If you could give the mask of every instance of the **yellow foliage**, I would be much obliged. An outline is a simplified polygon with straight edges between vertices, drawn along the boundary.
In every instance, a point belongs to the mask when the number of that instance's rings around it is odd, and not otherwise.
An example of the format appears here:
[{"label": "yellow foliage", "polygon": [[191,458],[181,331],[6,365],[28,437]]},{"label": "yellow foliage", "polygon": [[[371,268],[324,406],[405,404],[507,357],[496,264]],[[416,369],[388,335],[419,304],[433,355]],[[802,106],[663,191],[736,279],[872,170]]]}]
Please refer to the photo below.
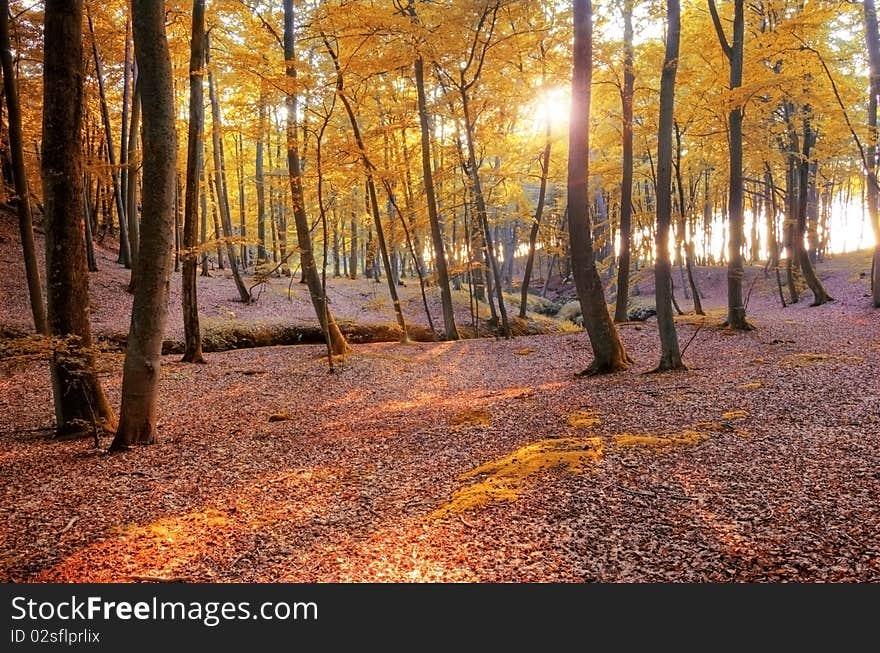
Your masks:
[{"label": "yellow foliage", "polygon": [[484,409],[466,409],[453,416],[450,420],[450,426],[461,428],[471,426],[488,426],[491,418],[490,413]]},{"label": "yellow foliage", "polygon": [[681,435],[666,437],[662,437],[646,435],[628,434],[620,434],[614,436],[614,442],[617,447],[639,447],[643,446],[652,447],[662,447],[675,445],[684,446],[698,444],[708,439],[709,435],[701,431],[689,430],[684,430]]},{"label": "yellow foliage", "polygon": [[451,501],[432,513],[431,517],[436,518],[484,505],[491,502],[513,501],[519,496],[523,482],[529,477],[543,470],[564,465],[571,473],[579,473],[590,463],[602,458],[603,450],[601,439],[596,437],[586,438],[556,438],[546,439],[523,446],[505,457],[489,462],[461,475],[461,481],[483,476],[481,480],[456,492]]},{"label": "yellow foliage", "polygon": [[601,420],[595,410],[580,410],[573,413],[569,416],[567,421],[570,426],[581,428],[588,428],[600,424]]},{"label": "yellow foliage", "polygon": [[734,410],[727,411],[722,414],[722,418],[727,420],[744,418],[748,415],[747,411],[738,409]]}]

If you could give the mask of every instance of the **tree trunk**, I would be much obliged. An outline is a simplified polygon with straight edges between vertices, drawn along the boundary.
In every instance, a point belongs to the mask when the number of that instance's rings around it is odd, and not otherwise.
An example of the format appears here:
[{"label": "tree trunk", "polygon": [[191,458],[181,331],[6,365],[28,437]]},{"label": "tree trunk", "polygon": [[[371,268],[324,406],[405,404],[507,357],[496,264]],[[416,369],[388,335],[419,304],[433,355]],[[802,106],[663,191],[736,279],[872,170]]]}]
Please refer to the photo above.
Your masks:
[{"label": "tree trunk", "polygon": [[[511,334],[503,296],[503,290],[494,249],[493,239],[488,221],[488,216],[477,163],[473,118],[470,113],[469,102],[467,91],[462,80],[459,87],[464,117],[466,141],[468,150],[468,168],[470,175],[475,204],[476,216],[483,233],[483,245],[487,262],[487,271],[491,276],[491,282],[495,291],[501,318],[500,333],[506,338],[510,338]],[[492,289],[487,288],[487,299],[489,299],[490,309],[493,309],[491,294]]]},{"label": "tree trunk", "polygon": [[240,248],[240,253],[243,269],[247,269],[249,262],[248,247],[246,241],[247,236],[246,221],[246,202],[244,178],[243,145],[243,135],[239,132],[237,142],[237,163],[236,167],[238,187],[240,236],[242,240]]},{"label": "tree trunk", "polygon": [[[450,289],[448,268],[443,238],[443,227],[438,209],[431,162],[430,128],[428,116],[424,77],[424,63],[422,57],[418,55],[414,64],[416,86],[417,90],[422,154],[422,168],[425,192],[434,256],[434,264],[441,297],[445,336],[447,340],[457,340],[459,336],[454,318],[454,308]],[[415,20],[414,0],[410,0],[409,7],[411,14]]]},{"label": "tree trunk", "polygon": [[[728,308],[727,325],[734,330],[748,330],[752,328],[746,319],[746,311],[743,302],[742,283],[744,275],[742,252],[744,235],[743,196],[743,140],[742,125],[743,115],[741,106],[735,106],[728,113],[729,147],[729,184],[728,207],[729,242],[728,259]],[[709,8],[721,47],[728,60],[730,69],[729,88],[733,90],[741,87],[743,74],[744,26],[744,0],[734,0],[733,41],[728,43],[716,9],[714,0],[708,0]]]},{"label": "tree trunk", "polygon": [[38,334],[48,334],[46,311],[36,255],[29,189],[23,151],[21,111],[11,49],[9,31],[9,0],[0,0],[0,61],[2,65],[5,98],[7,105],[9,128],[9,146],[15,195],[15,204],[21,241],[31,308],[35,329]]},{"label": "tree trunk", "polygon": [[634,0],[624,0],[623,14],[624,20],[624,86],[621,93],[622,107],[622,173],[620,219],[620,249],[618,261],[617,293],[614,319],[616,323],[628,321],[629,286],[631,259],[632,223],[633,145],[633,96],[634,92],[633,39],[632,13]]},{"label": "tree trunk", "polygon": [[141,68],[144,161],[143,170],[144,186],[151,190],[143,196],[141,255],[138,259],[138,281],[133,302],[131,324],[126,350],[122,386],[122,398],[119,427],[110,450],[123,450],[134,444],[149,444],[155,441],[158,415],[158,386],[161,370],[161,352],[166,315],[173,242],[177,143],[175,124],[176,117],[173,93],[173,73],[165,30],[165,0],[132,0],[134,48]]},{"label": "tree trunk", "polygon": [[878,95],[880,95],[880,33],[874,0],[864,0],[864,14],[866,30],[866,40],[870,69],[870,84],[868,117],[869,135],[869,146],[867,155],[866,178],[866,192],[869,216],[875,237],[875,248],[873,257],[871,278],[872,300],[874,308],[880,308],[880,204],[880,188],[878,188],[877,165],[878,146],[877,131]]},{"label": "tree trunk", "polygon": [[204,105],[203,76],[205,49],[205,0],[194,0],[193,7],[191,46],[189,69],[190,92],[187,157],[184,208],[182,295],[185,348],[182,362],[205,363],[202,350],[197,294],[197,228],[199,193],[200,162],[202,149],[201,139],[204,125]]},{"label": "tree trunk", "polygon": [[104,394],[96,374],[89,317],[88,274],[84,255],[83,228],[82,146],[81,135],[83,86],[82,57],[83,0],[46,0],[44,18],[43,113],[41,169],[45,210],[48,328],[50,335],[62,341],[53,353],[51,371],[57,434],[61,436],[114,430],[116,424],[115,416]]},{"label": "tree trunk", "polygon": [[573,0],[574,32],[572,87],[572,107],[569,131],[568,190],[568,221],[573,275],[582,309],[583,318],[590,340],[595,359],[585,373],[591,374],[610,372],[626,369],[631,361],[625,350],[609,313],[602,284],[596,265],[592,239],[592,227],[589,212],[588,186],[589,180],[589,133],[590,89],[592,74],[592,0]]},{"label": "tree trunk", "polygon": [[[687,240],[686,229],[686,204],[684,196],[683,183],[681,171],[681,160],[682,150],[680,134],[677,123],[673,123],[676,139],[675,171],[676,175],[679,199],[679,233],[684,249],[684,255],[687,278],[687,283],[690,288],[694,306],[694,312],[698,315],[705,315],[702,305],[700,294],[694,275],[694,248],[692,240]],[[685,298],[687,298],[687,290],[685,285]]]},{"label": "tree trunk", "polygon": [[388,286],[398,324],[402,331],[401,342],[408,342],[407,328],[400,301],[396,290],[394,270],[391,265],[380,214],[373,174],[375,167],[368,157],[358,123],[350,102],[344,90],[344,80],[337,56],[329,41],[324,36],[324,44],[333,62],[336,73],[336,85],[337,95],[342,102],[352,128],[356,143],[359,149],[366,176],[366,180],[369,203],[376,231],[379,252],[381,256]]},{"label": "tree trunk", "polygon": [[804,240],[806,235],[807,225],[807,212],[810,169],[810,163],[809,158],[813,140],[815,136],[810,127],[809,121],[806,117],[803,122],[803,130],[802,157],[799,164],[799,183],[798,187],[799,197],[798,205],[797,226],[795,237],[795,253],[805,280],[814,296],[813,306],[818,306],[833,300],[816,273],[810,257],[810,252],[806,249]]},{"label": "tree trunk", "polygon": [[265,186],[263,162],[264,158],[264,143],[266,131],[266,97],[261,93],[258,111],[258,129],[255,160],[255,180],[257,199],[257,217],[258,241],[257,258],[259,263],[268,260],[268,253],[266,249],[266,211]]},{"label": "tree trunk", "polygon": [[541,159],[541,176],[537,203],[529,235],[529,246],[522,283],[519,315],[520,319],[526,319],[528,294],[534,262],[535,251],[546,198],[546,192],[552,144],[552,125],[548,116],[545,135],[545,144]]},{"label": "tree trunk", "polygon": [[680,29],[680,9],[679,0],[667,0],[667,28],[665,57],[661,74],[657,161],[657,210],[655,281],[657,321],[661,347],[661,356],[656,371],[685,369],[681,356],[673,314],[672,299],[672,269],[669,250],[669,235],[672,218],[672,199],[671,194],[672,172],[672,151],[675,84],[679,51]]},{"label": "tree trunk", "polygon": [[[312,303],[323,332],[330,342],[333,355],[344,355],[350,348],[334,319],[327,302],[315,262],[307,214],[305,208],[297,127],[296,123],[298,104],[296,93],[292,91],[286,98],[287,118],[287,156],[295,225],[303,274],[307,285]],[[296,80],[294,25],[294,0],[283,0],[284,20],[284,51],[287,76],[292,80]]]},{"label": "tree trunk", "polygon": [[250,292],[242,280],[238,258],[235,245],[231,240],[233,235],[227,188],[223,151],[221,118],[218,98],[214,83],[213,73],[210,67],[211,62],[210,49],[210,34],[205,35],[205,63],[208,70],[208,83],[212,117],[212,137],[215,180],[217,205],[219,210],[223,237],[226,242],[226,252],[233,278],[241,301],[248,305],[251,301]]},{"label": "tree trunk", "polygon": [[92,44],[93,55],[96,69],[102,118],[105,130],[106,148],[107,158],[111,168],[110,172],[120,229],[120,249],[118,262],[123,264],[127,268],[131,267],[131,255],[129,239],[129,232],[124,207],[124,201],[120,186],[112,135],[112,129],[106,95],[102,64],[94,31],[92,20],[89,13],[88,23]]},{"label": "tree trunk", "polygon": [[137,204],[138,184],[138,165],[137,161],[138,135],[140,127],[140,85],[135,79],[135,89],[133,93],[127,159],[129,163],[129,168],[127,178],[126,215],[129,229],[131,262],[132,262],[129,292],[134,292],[137,280],[137,264],[140,246],[140,218]]}]

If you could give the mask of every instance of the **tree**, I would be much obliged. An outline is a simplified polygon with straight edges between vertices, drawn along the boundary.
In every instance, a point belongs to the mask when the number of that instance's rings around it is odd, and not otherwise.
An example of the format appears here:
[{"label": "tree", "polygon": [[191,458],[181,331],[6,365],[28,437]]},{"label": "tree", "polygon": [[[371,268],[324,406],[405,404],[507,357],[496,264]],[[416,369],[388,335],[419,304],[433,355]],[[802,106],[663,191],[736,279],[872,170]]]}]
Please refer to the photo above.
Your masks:
[{"label": "tree", "polygon": [[592,226],[589,211],[588,185],[589,181],[589,123],[592,69],[592,0],[573,0],[574,31],[571,114],[569,132],[568,191],[569,237],[571,245],[572,271],[582,309],[583,320],[589,336],[595,359],[585,373],[594,374],[625,370],[631,361],[625,350],[609,313],[601,280],[597,269],[592,239]]},{"label": "tree", "polygon": [[621,91],[622,117],[622,172],[619,229],[620,239],[620,248],[618,262],[617,292],[614,322],[625,322],[628,318],[629,282],[631,261],[632,237],[633,136],[633,99],[635,78],[633,64],[633,24],[632,20],[633,0],[624,0],[623,8],[624,28],[624,69],[623,87]]},{"label": "tree", "polygon": [[669,234],[672,217],[672,151],[676,72],[678,64],[680,32],[680,6],[678,0],[667,0],[667,24],[666,49],[661,76],[657,158],[656,227],[656,246],[655,277],[657,318],[661,347],[661,359],[655,371],[686,369],[681,359],[678,338],[673,316],[672,297],[672,269],[669,250]]},{"label": "tree", "polygon": [[866,196],[871,223],[875,236],[875,247],[872,263],[872,303],[875,308],[880,308],[880,204],[880,188],[878,188],[877,166],[878,150],[878,95],[880,95],[880,31],[878,27],[877,11],[874,0],[864,0],[864,16],[866,40],[870,70],[868,114],[869,138],[866,171]]},{"label": "tree", "polygon": [[232,237],[232,225],[227,182],[222,134],[222,123],[218,98],[214,82],[214,77],[211,68],[211,54],[210,35],[206,33],[205,38],[205,63],[208,68],[208,82],[212,119],[212,136],[216,198],[216,203],[220,216],[221,231],[226,245],[227,256],[234,281],[241,301],[248,305],[251,301],[250,292],[244,283],[241,274],[237,249],[231,241]]},{"label": "tree", "polygon": [[[434,261],[440,290],[446,340],[457,340],[459,336],[455,323],[447,261],[443,238],[441,220],[438,210],[431,160],[430,128],[425,87],[424,60],[420,53],[416,55],[413,66],[417,93],[421,146],[423,179],[431,236],[434,252]],[[418,22],[414,0],[409,0],[407,10],[413,22]]]},{"label": "tree", "polygon": [[21,112],[10,41],[9,30],[9,0],[0,0],[0,65],[2,65],[4,93],[7,105],[9,129],[9,148],[11,156],[12,172],[15,191],[15,203],[22,246],[31,308],[35,329],[40,334],[48,334],[48,327],[35,247],[29,188],[24,158]]},{"label": "tree", "polygon": [[[742,253],[744,236],[743,193],[743,114],[741,105],[735,102],[728,114],[729,163],[728,217],[729,239],[728,270],[728,308],[727,325],[734,330],[748,330],[752,328],[746,320],[746,311],[743,300],[742,284],[744,275]],[[715,29],[722,49],[729,63],[729,90],[734,91],[742,86],[744,39],[745,35],[744,0],[734,0],[734,12],[732,42],[728,42],[717,11],[714,0],[707,0]]]},{"label": "tree", "polygon": [[343,355],[351,350],[334,320],[325,296],[315,260],[304,197],[297,125],[298,100],[295,84],[297,75],[296,70],[294,30],[294,0],[283,0],[284,18],[284,36],[283,41],[286,73],[291,83],[286,98],[287,120],[287,155],[293,210],[303,276],[307,285],[312,303],[325,336],[330,340],[332,355]]},{"label": "tree", "polygon": [[184,207],[182,290],[185,348],[182,361],[201,363],[205,360],[202,353],[197,294],[198,240],[198,215],[201,138],[204,122],[204,105],[203,74],[205,54],[205,0],[193,0],[191,48],[189,71],[190,86],[188,139]]},{"label": "tree", "polygon": [[102,430],[111,431],[116,425],[115,416],[104,394],[96,373],[89,317],[88,275],[85,258],[83,219],[82,150],[81,132],[83,96],[82,53],[83,0],[46,0],[44,25],[43,110],[41,163],[46,233],[47,318],[50,335],[57,339],[51,363],[51,374],[58,436],[69,436]]},{"label": "tree", "polygon": [[138,271],[124,365],[120,423],[110,450],[123,450],[134,444],[149,444],[155,441],[158,415],[158,385],[161,368],[161,353],[167,309],[167,298],[174,237],[177,143],[173,89],[173,74],[165,27],[165,0],[132,0],[133,30],[135,53],[140,66],[143,124],[143,181],[149,192],[144,193],[140,251],[137,261]]}]

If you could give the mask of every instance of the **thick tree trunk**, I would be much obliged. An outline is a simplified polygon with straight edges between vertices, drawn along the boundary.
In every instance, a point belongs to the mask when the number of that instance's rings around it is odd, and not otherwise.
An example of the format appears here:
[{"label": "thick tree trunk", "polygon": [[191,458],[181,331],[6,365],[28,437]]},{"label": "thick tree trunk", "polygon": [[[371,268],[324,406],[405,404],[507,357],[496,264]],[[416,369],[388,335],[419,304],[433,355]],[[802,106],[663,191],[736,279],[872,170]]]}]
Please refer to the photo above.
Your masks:
[{"label": "thick tree trunk", "polygon": [[672,309],[672,269],[669,250],[669,235],[672,218],[671,184],[672,180],[672,150],[675,84],[679,51],[680,29],[680,9],[679,0],[667,0],[667,21],[666,50],[661,76],[657,160],[657,211],[655,280],[657,320],[661,347],[661,356],[656,371],[684,369]]},{"label": "thick tree trunk", "polygon": [[588,184],[589,180],[589,133],[590,91],[592,72],[592,4],[590,0],[573,0],[574,34],[572,86],[572,107],[569,131],[568,193],[568,220],[573,275],[582,309],[583,318],[590,340],[595,360],[585,372],[589,374],[611,372],[626,369],[631,361],[625,350],[609,313],[602,284],[596,265],[592,239],[592,227],[589,212]]},{"label": "thick tree trunk", "polygon": [[51,369],[57,432],[61,436],[114,430],[116,424],[115,416],[103,392],[96,373],[89,319],[88,273],[86,267],[82,225],[83,207],[81,126],[83,89],[82,54],[83,0],[47,0],[44,4],[43,131],[41,166],[45,212],[48,319],[49,334],[61,341],[52,358]]},{"label": "thick tree trunk", "polygon": [[198,222],[199,182],[202,147],[201,140],[204,122],[204,105],[203,76],[205,49],[205,0],[194,0],[193,7],[191,46],[189,69],[190,88],[188,138],[184,208],[182,295],[185,348],[182,362],[204,363],[202,349],[197,294],[198,234],[197,229]]},{"label": "thick tree trunk", "polygon": [[[333,355],[344,355],[350,348],[334,319],[327,302],[315,262],[304,198],[297,126],[296,122],[298,105],[297,97],[295,91],[286,96],[287,120],[287,156],[294,217],[301,262],[301,266],[313,306],[325,336],[329,338]],[[294,0],[283,0],[284,20],[284,51],[287,77],[296,80],[294,26]]]},{"label": "thick tree trunk", "polygon": [[214,83],[213,73],[210,67],[211,62],[210,47],[210,36],[206,33],[205,42],[205,63],[208,70],[208,83],[212,117],[212,137],[215,180],[217,205],[219,210],[222,231],[226,246],[227,256],[234,281],[241,301],[246,304],[250,303],[251,299],[250,293],[243,281],[240,270],[240,264],[235,245],[232,241],[233,236],[224,160],[222,136],[222,128],[219,103]]},{"label": "thick tree trunk", "polygon": [[158,386],[161,368],[161,352],[167,308],[168,291],[172,258],[177,148],[173,91],[173,73],[165,30],[165,0],[132,0],[134,47],[141,69],[144,162],[143,169],[144,187],[151,189],[144,196],[140,255],[138,259],[138,282],[135,292],[123,374],[120,424],[110,450],[122,450],[134,444],[148,444],[155,441],[158,415]]},{"label": "thick tree trunk", "polygon": [[9,30],[9,0],[0,0],[0,62],[2,66],[5,98],[7,105],[9,128],[9,145],[12,175],[14,184],[16,210],[21,241],[31,308],[35,329],[38,334],[48,334],[46,311],[35,246],[29,188],[24,158],[21,112],[10,41]]}]

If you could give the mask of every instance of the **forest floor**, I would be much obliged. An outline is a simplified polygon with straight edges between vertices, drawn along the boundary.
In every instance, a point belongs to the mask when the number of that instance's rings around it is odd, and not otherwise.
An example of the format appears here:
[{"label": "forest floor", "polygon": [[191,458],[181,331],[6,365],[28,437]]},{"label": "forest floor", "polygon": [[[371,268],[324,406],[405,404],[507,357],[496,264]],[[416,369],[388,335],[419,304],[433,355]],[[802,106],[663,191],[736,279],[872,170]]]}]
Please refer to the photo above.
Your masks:
[{"label": "forest floor", "polygon": [[[184,365],[171,355],[163,360],[160,438],[155,445],[107,456],[108,441],[47,442],[53,421],[49,373],[45,360],[0,360],[0,581],[124,582],[161,579],[216,582],[455,581],[880,581],[880,314],[869,306],[866,252],[829,258],[818,267],[836,302],[812,309],[808,298],[781,310],[772,280],[757,273],[748,312],[756,330],[739,334],[721,328],[724,283],[706,284],[707,318],[687,314],[677,321],[689,371],[646,375],[658,359],[658,336],[653,321],[621,325],[622,338],[636,362],[629,371],[604,377],[576,377],[591,361],[585,333],[431,343],[358,345],[331,376],[319,345],[251,349],[210,354],[207,365]],[[122,355],[109,351],[100,355],[103,383],[113,406],[119,403]]]}]

